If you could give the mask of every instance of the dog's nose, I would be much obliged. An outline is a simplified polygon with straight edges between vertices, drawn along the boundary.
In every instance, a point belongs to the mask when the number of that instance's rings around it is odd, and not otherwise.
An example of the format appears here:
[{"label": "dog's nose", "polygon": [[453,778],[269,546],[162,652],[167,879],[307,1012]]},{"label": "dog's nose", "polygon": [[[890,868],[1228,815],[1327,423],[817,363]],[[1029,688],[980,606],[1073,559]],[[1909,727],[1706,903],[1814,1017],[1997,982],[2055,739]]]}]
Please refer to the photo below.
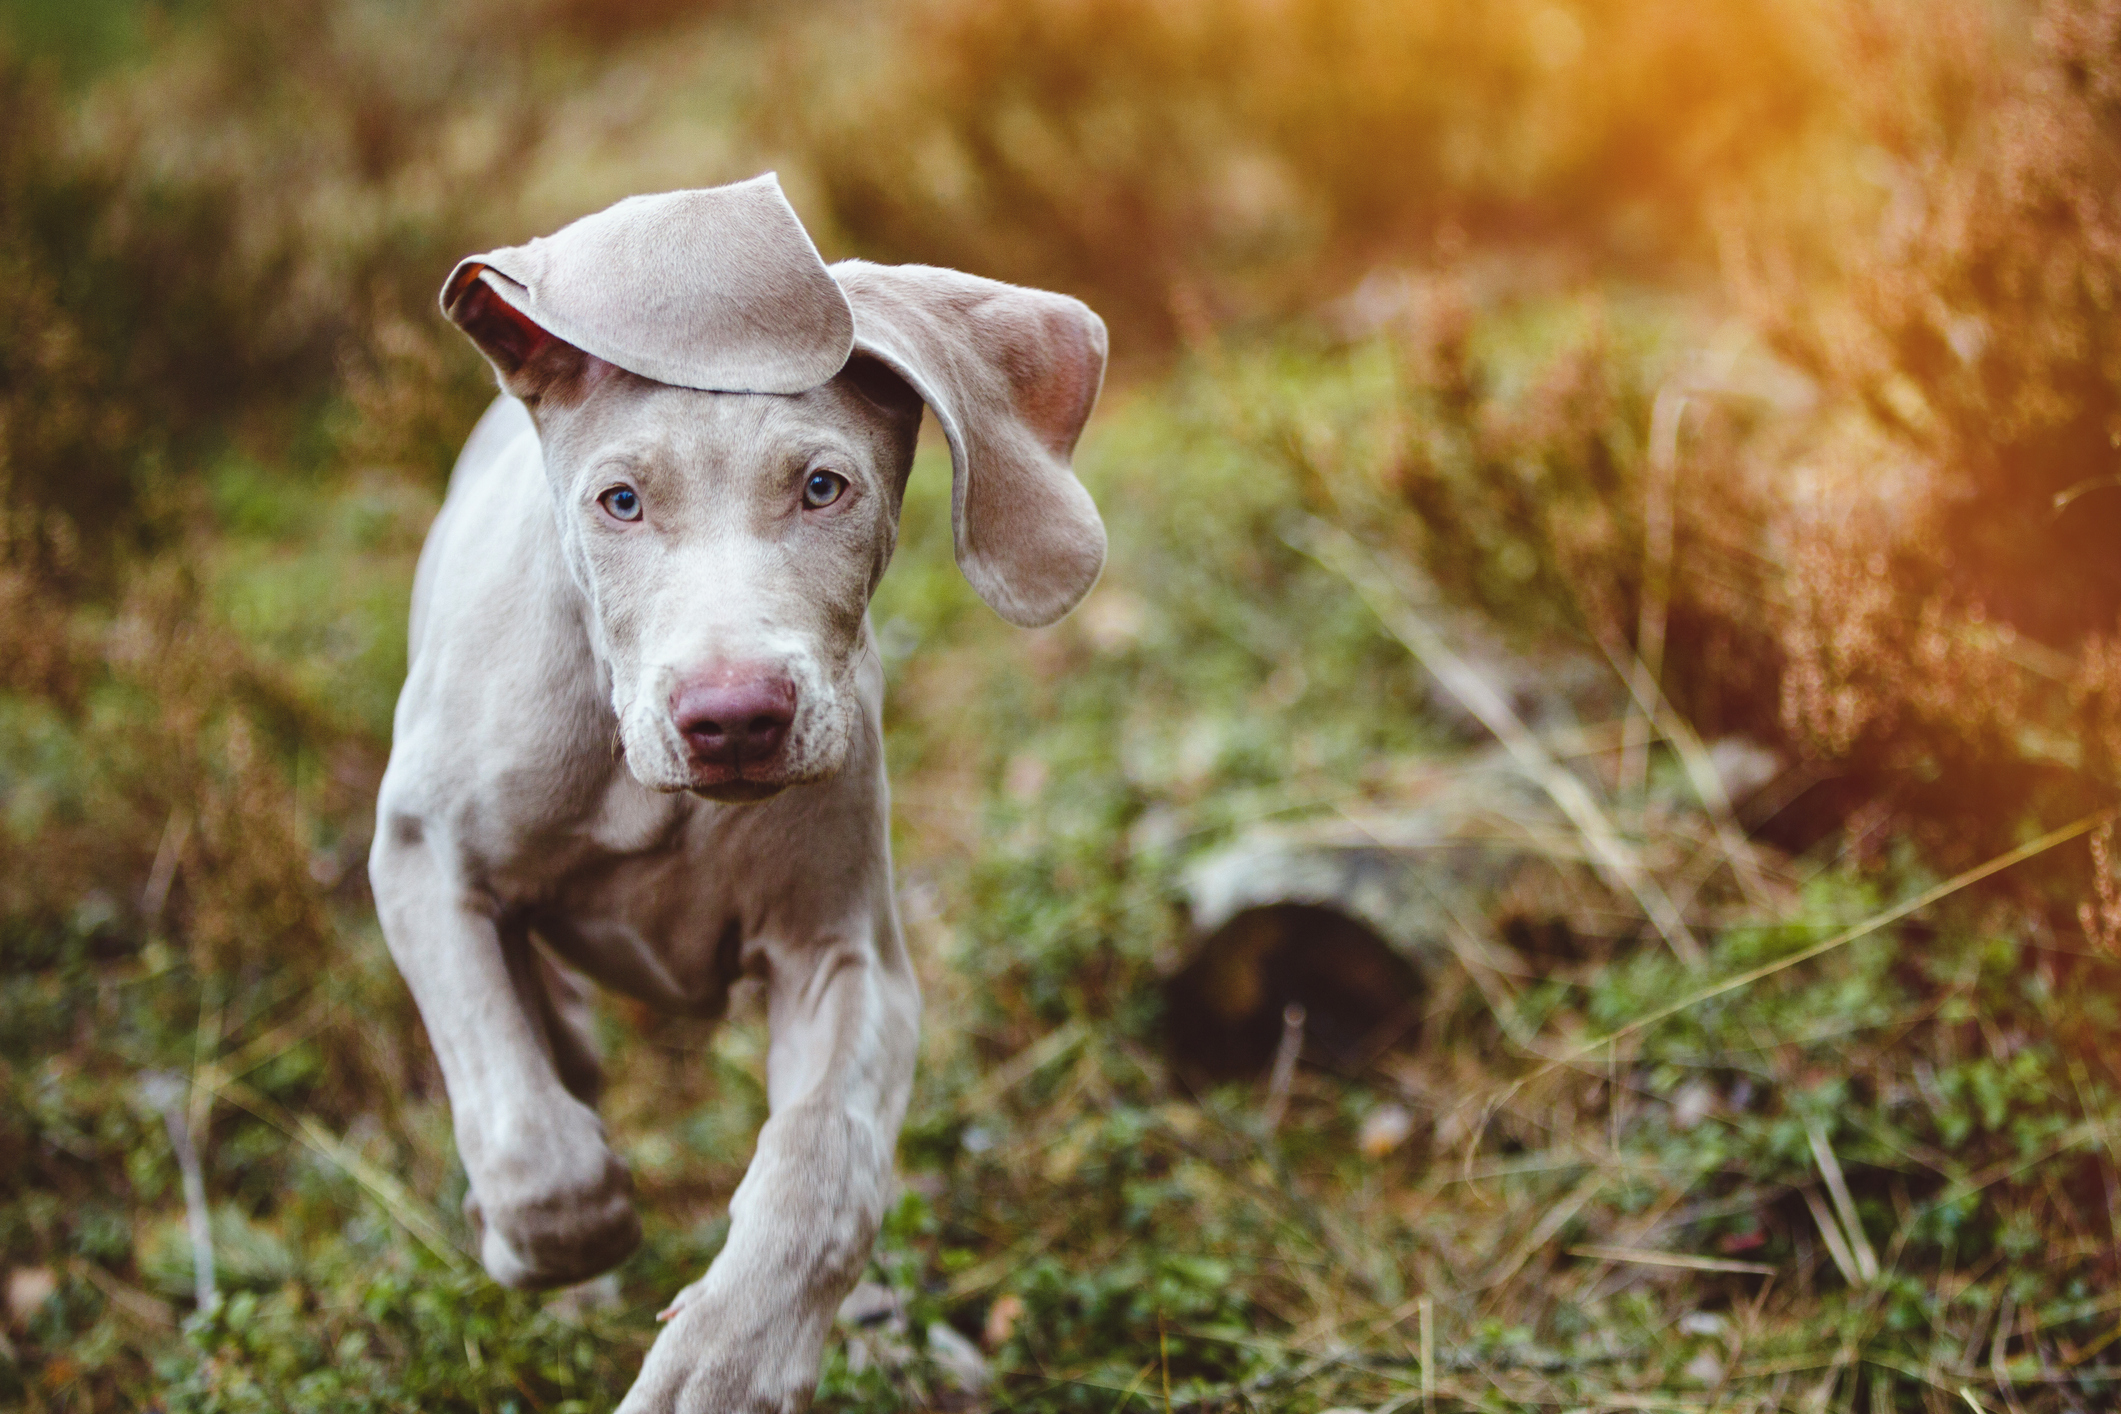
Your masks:
[{"label": "dog's nose", "polygon": [[797,696],[793,682],[776,670],[757,665],[736,665],[711,671],[679,684],[669,704],[674,722],[701,764],[735,767],[766,761],[779,751],[793,720]]}]

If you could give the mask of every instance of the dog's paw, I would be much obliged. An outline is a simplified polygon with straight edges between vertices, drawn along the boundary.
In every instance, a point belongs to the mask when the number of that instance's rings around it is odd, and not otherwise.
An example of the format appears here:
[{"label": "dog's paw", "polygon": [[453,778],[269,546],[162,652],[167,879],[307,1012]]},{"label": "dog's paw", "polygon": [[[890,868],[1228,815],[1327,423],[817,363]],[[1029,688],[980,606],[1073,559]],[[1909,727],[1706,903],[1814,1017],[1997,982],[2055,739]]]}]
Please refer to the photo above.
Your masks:
[{"label": "dog's paw", "polygon": [[579,1283],[611,1269],[635,1249],[641,1237],[629,1173],[603,1142],[600,1124],[590,1115],[593,1132],[586,1136],[538,1135],[540,1142],[521,1145],[500,1162],[490,1162],[474,1175],[464,1209],[478,1240],[481,1261],[495,1281],[514,1288],[542,1288]]},{"label": "dog's paw", "polygon": [[792,1311],[777,1321],[746,1319],[713,1294],[704,1280],[684,1289],[663,1313],[667,1321],[616,1414],[797,1414],[807,1407],[815,1385],[822,1348],[822,1326]]}]

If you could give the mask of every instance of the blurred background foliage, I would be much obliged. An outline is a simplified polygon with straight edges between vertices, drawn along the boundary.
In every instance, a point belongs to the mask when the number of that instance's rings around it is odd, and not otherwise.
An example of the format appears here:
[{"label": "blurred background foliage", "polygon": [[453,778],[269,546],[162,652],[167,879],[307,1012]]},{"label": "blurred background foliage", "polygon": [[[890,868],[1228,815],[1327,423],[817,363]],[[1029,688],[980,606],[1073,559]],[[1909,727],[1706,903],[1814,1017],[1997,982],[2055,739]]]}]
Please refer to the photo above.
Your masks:
[{"label": "blurred background foliage", "polygon": [[[992,622],[954,574],[931,449],[879,605],[906,907],[935,1017],[902,1156],[909,1182],[871,1274],[897,1304],[836,1344],[819,1398],[830,1407],[1449,1406],[2095,1409],[2112,1396],[2121,1111],[2112,1063],[2121,893],[2105,833],[2075,840],[1859,941],[1663,1019],[1652,1008],[1756,968],[2115,799],[2121,765],[2121,5],[2095,0],[1387,3],[1383,0],[893,0],[889,2],[0,0],[0,1243],[8,1278],[0,1400],[34,1409],[602,1409],[616,1401],[665,1296],[709,1257],[763,1108],[756,1017],[707,1032],[608,1003],[612,1126],[642,1185],[650,1241],[598,1300],[501,1294],[471,1270],[437,1074],[373,922],[362,871],[419,541],[491,375],[432,308],[449,264],[639,192],[779,173],[827,254],[933,262],[1079,294],[1112,323],[1116,368],[1080,461],[1115,533],[1107,580],[1076,619],[1030,636]],[[1312,1055],[1283,1088],[1196,1078],[1170,1046],[1163,986],[1188,943],[1179,882],[1187,863],[1258,823],[1401,810],[1481,739],[1319,545],[1344,530],[1570,762],[1702,941],[1698,964],[1660,942],[1637,898],[1560,844],[1548,886],[1482,899],[1415,1025],[1352,1068]],[[188,1076],[228,1301],[194,1314],[178,1169],[147,1073]],[[1774,780],[1729,818],[1695,773],[1701,744],[1745,741]],[[948,1356],[969,1344],[992,1366],[985,1393]]]}]

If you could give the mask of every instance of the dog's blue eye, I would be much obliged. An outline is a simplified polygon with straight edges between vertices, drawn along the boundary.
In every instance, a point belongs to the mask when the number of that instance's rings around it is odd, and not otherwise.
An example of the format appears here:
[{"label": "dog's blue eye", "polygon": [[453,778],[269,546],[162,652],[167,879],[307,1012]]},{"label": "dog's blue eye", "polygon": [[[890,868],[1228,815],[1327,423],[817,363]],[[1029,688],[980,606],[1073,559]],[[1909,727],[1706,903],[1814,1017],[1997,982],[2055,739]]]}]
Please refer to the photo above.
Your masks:
[{"label": "dog's blue eye", "polygon": [[621,521],[634,521],[640,517],[641,511],[639,497],[633,489],[623,486],[618,486],[605,491],[599,498],[601,503],[608,512]]},{"label": "dog's blue eye", "polygon": [[814,471],[805,484],[803,500],[806,506],[815,509],[827,506],[838,500],[848,486],[847,480],[838,474],[827,471]]}]

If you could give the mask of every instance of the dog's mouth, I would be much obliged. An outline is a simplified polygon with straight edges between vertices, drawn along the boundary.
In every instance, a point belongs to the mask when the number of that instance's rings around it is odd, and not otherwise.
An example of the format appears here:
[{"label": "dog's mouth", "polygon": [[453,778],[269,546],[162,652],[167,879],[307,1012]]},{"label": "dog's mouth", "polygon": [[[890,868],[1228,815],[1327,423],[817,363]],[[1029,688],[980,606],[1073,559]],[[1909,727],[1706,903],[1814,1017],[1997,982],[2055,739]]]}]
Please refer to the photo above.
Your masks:
[{"label": "dog's mouth", "polygon": [[691,754],[685,761],[686,782],[684,788],[700,798],[727,803],[749,803],[771,798],[791,786],[803,783],[810,778],[791,769],[793,764],[786,751],[776,751],[773,755],[758,759],[741,759],[735,762],[702,759],[698,754]]},{"label": "dog's mouth", "polygon": [[696,779],[688,788],[695,796],[724,803],[748,803],[762,801],[778,794],[791,782],[784,780],[761,780],[732,775],[725,779],[709,780]]}]

